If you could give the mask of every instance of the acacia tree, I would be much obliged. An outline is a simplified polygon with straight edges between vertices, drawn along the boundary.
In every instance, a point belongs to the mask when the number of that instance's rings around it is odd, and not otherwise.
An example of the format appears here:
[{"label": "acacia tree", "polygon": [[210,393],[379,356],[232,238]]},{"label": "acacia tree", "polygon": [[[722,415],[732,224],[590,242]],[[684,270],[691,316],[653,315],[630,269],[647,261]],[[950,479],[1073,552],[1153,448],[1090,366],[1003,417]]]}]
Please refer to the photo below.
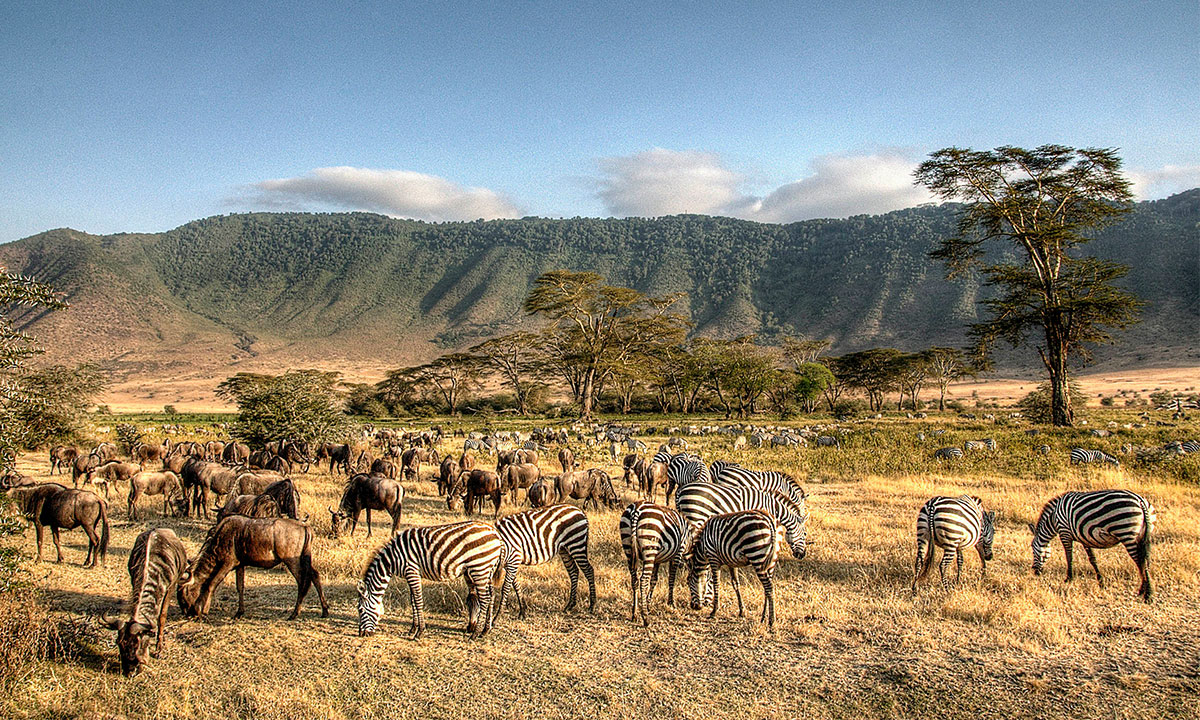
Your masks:
[{"label": "acacia tree", "polygon": [[918,409],[919,395],[929,377],[929,356],[927,352],[919,352],[905,355],[898,359],[897,383],[900,391],[900,398],[898,402],[897,410],[903,410],[904,399],[907,396],[914,411]]},{"label": "acacia tree", "polygon": [[886,393],[898,388],[904,355],[901,351],[891,348],[875,348],[868,350],[847,354],[838,360],[839,380],[850,386],[861,390],[867,395],[871,410],[878,411],[882,409]]},{"label": "acacia tree", "polygon": [[832,345],[830,340],[813,340],[805,338],[789,337],[784,337],[781,342],[781,350],[783,357],[793,364],[797,368],[804,364],[813,363]]},{"label": "acacia tree", "polygon": [[827,366],[816,362],[809,362],[799,365],[796,370],[794,382],[795,396],[800,402],[806,413],[813,413],[816,403],[827,388],[836,383],[836,378]]},{"label": "acacia tree", "polygon": [[535,333],[521,331],[491,339],[471,348],[468,352],[477,358],[479,367],[498,376],[503,384],[513,391],[519,415],[528,415],[529,396],[533,389],[533,384],[541,374],[541,365],[539,361],[542,337]]},{"label": "acacia tree", "polygon": [[578,395],[583,419],[591,418],[599,385],[605,380],[607,370],[650,352],[652,348],[681,340],[686,328],[686,319],[668,310],[684,295],[677,293],[653,298],[631,288],[603,285],[603,278],[596,273],[559,270],[545,273],[536,280],[524,304],[525,312],[554,320],[561,341],[551,352],[562,350],[561,359],[578,369]]},{"label": "acacia tree", "polygon": [[964,353],[957,348],[941,347],[933,347],[925,352],[928,359],[927,370],[929,377],[939,388],[938,411],[945,411],[945,395],[949,384],[962,377],[970,375],[971,371],[965,359]]},{"label": "acacia tree", "polygon": [[223,381],[216,389],[217,396],[236,402],[240,412],[231,430],[236,438],[257,445],[284,438],[314,442],[327,441],[344,437],[350,424],[343,410],[343,400],[338,389],[339,373],[311,370],[296,370],[277,376],[242,373]]},{"label": "acacia tree", "polygon": [[412,382],[432,388],[445,402],[451,415],[458,415],[458,409],[467,390],[477,386],[481,368],[479,358],[468,353],[461,352],[444,355],[427,364],[413,368],[408,371],[408,377]]},{"label": "acacia tree", "polygon": [[[986,284],[996,289],[999,295],[983,301],[991,316],[970,328],[977,356],[984,362],[996,340],[1006,340],[1015,347],[1025,343],[1031,332],[1041,332],[1037,350],[1050,379],[1052,424],[1069,427],[1074,420],[1068,389],[1069,362],[1075,357],[1084,362],[1091,358],[1088,345],[1112,340],[1109,328],[1125,328],[1135,322],[1140,303],[1132,294],[1113,285],[1128,272],[1125,266],[1093,257],[1081,257],[1070,254],[1089,239],[1083,233],[1110,224],[1129,211],[1130,183],[1121,173],[1121,161],[1114,150],[1044,145],[1033,150],[1004,146],[988,152],[953,147],[934,152],[915,172],[916,181],[942,199],[966,202],[955,236],[943,240],[930,256],[946,261],[950,277],[979,266]],[[984,264],[985,246],[993,241],[1017,248],[1022,261]]]}]

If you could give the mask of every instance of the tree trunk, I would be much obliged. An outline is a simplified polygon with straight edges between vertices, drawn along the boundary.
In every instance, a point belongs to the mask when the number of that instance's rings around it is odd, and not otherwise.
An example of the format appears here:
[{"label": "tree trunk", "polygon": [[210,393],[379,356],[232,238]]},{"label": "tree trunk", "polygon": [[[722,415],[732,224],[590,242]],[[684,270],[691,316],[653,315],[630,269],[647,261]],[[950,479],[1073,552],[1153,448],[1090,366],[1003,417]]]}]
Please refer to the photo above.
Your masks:
[{"label": "tree trunk", "polygon": [[581,419],[586,421],[592,419],[593,400],[594,390],[594,382],[595,374],[594,370],[589,369],[584,376],[580,394],[581,410]]},{"label": "tree trunk", "polygon": [[938,411],[945,411],[945,395],[947,387],[947,384],[940,384],[940,392],[938,406]]}]

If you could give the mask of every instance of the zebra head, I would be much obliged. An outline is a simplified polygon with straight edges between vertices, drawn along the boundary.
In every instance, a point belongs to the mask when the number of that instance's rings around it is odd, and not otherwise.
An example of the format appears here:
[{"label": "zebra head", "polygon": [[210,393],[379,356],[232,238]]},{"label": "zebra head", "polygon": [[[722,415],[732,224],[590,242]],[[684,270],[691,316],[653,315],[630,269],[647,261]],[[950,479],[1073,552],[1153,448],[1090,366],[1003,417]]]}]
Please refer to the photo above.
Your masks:
[{"label": "zebra head", "polygon": [[1054,535],[1053,516],[1057,508],[1058,497],[1046,503],[1036,523],[1028,526],[1033,536],[1031,543],[1033,558],[1032,569],[1035,575],[1040,575],[1050,553],[1050,543]]},{"label": "zebra head", "polygon": [[381,618],[382,602],[382,593],[377,593],[370,592],[365,581],[360,581],[357,586],[358,594],[358,602],[357,606],[358,616],[358,636],[370,636],[374,634]]},{"label": "zebra head", "polygon": [[[692,610],[700,610],[706,598],[711,600],[711,585],[708,581],[710,570],[707,562],[701,557],[702,553],[693,546],[693,551],[688,564],[688,585],[690,600],[690,606]],[[704,597],[702,597],[702,584],[704,589]]]},{"label": "zebra head", "polygon": [[995,525],[996,511],[991,511],[982,513],[982,523],[979,544],[984,561],[991,561],[993,557],[993,545],[995,530]]},{"label": "zebra head", "polygon": [[790,513],[784,513],[779,523],[784,528],[787,542],[796,560],[803,560],[807,550],[807,515],[798,515]]}]

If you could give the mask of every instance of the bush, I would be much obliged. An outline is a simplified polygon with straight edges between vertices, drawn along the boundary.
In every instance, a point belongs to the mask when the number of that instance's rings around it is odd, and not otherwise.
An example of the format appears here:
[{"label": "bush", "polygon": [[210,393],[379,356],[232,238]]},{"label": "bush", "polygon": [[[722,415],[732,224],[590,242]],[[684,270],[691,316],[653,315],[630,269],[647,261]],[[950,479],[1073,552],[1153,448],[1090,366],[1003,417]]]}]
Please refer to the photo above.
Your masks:
[{"label": "bush", "polygon": [[1100,399],[1100,405],[1106,407],[1111,407],[1115,405],[1115,398],[1111,396],[1105,396]]},{"label": "bush", "polygon": [[[1049,382],[1044,382],[1018,402],[1018,407],[1031,422],[1045,424],[1051,422],[1051,388]],[[1068,385],[1068,393],[1072,409],[1074,410],[1076,417],[1081,417],[1086,403],[1086,398],[1075,381],[1070,381]]]},{"label": "bush", "polygon": [[339,439],[345,436],[351,424],[342,409],[343,399],[336,390],[337,374],[308,370],[288,372],[278,376],[242,374],[229,378],[218,386],[217,393],[221,397],[235,400],[239,407],[239,415],[233,427],[233,436],[254,446],[285,438],[315,442]]},{"label": "bush", "polygon": [[18,442],[23,449],[31,450],[45,445],[59,443],[77,443],[82,441],[86,417],[85,409],[95,395],[102,391],[105,385],[103,375],[95,368],[86,365],[74,368],[55,366],[23,373],[14,380],[24,399],[10,408],[15,426],[21,428],[21,437]]}]

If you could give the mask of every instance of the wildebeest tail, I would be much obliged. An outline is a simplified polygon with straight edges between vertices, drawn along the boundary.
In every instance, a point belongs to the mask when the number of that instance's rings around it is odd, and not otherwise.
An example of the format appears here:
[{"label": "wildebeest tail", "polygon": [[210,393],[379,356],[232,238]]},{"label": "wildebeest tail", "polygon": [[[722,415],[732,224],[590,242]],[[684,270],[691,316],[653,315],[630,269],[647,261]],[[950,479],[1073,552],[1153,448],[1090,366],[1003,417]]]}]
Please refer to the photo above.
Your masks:
[{"label": "wildebeest tail", "polygon": [[100,512],[100,519],[102,524],[99,551],[101,565],[105,564],[107,548],[109,543],[110,535],[109,523],[107,517],[107,503],[101,498],[99,502]]}]

